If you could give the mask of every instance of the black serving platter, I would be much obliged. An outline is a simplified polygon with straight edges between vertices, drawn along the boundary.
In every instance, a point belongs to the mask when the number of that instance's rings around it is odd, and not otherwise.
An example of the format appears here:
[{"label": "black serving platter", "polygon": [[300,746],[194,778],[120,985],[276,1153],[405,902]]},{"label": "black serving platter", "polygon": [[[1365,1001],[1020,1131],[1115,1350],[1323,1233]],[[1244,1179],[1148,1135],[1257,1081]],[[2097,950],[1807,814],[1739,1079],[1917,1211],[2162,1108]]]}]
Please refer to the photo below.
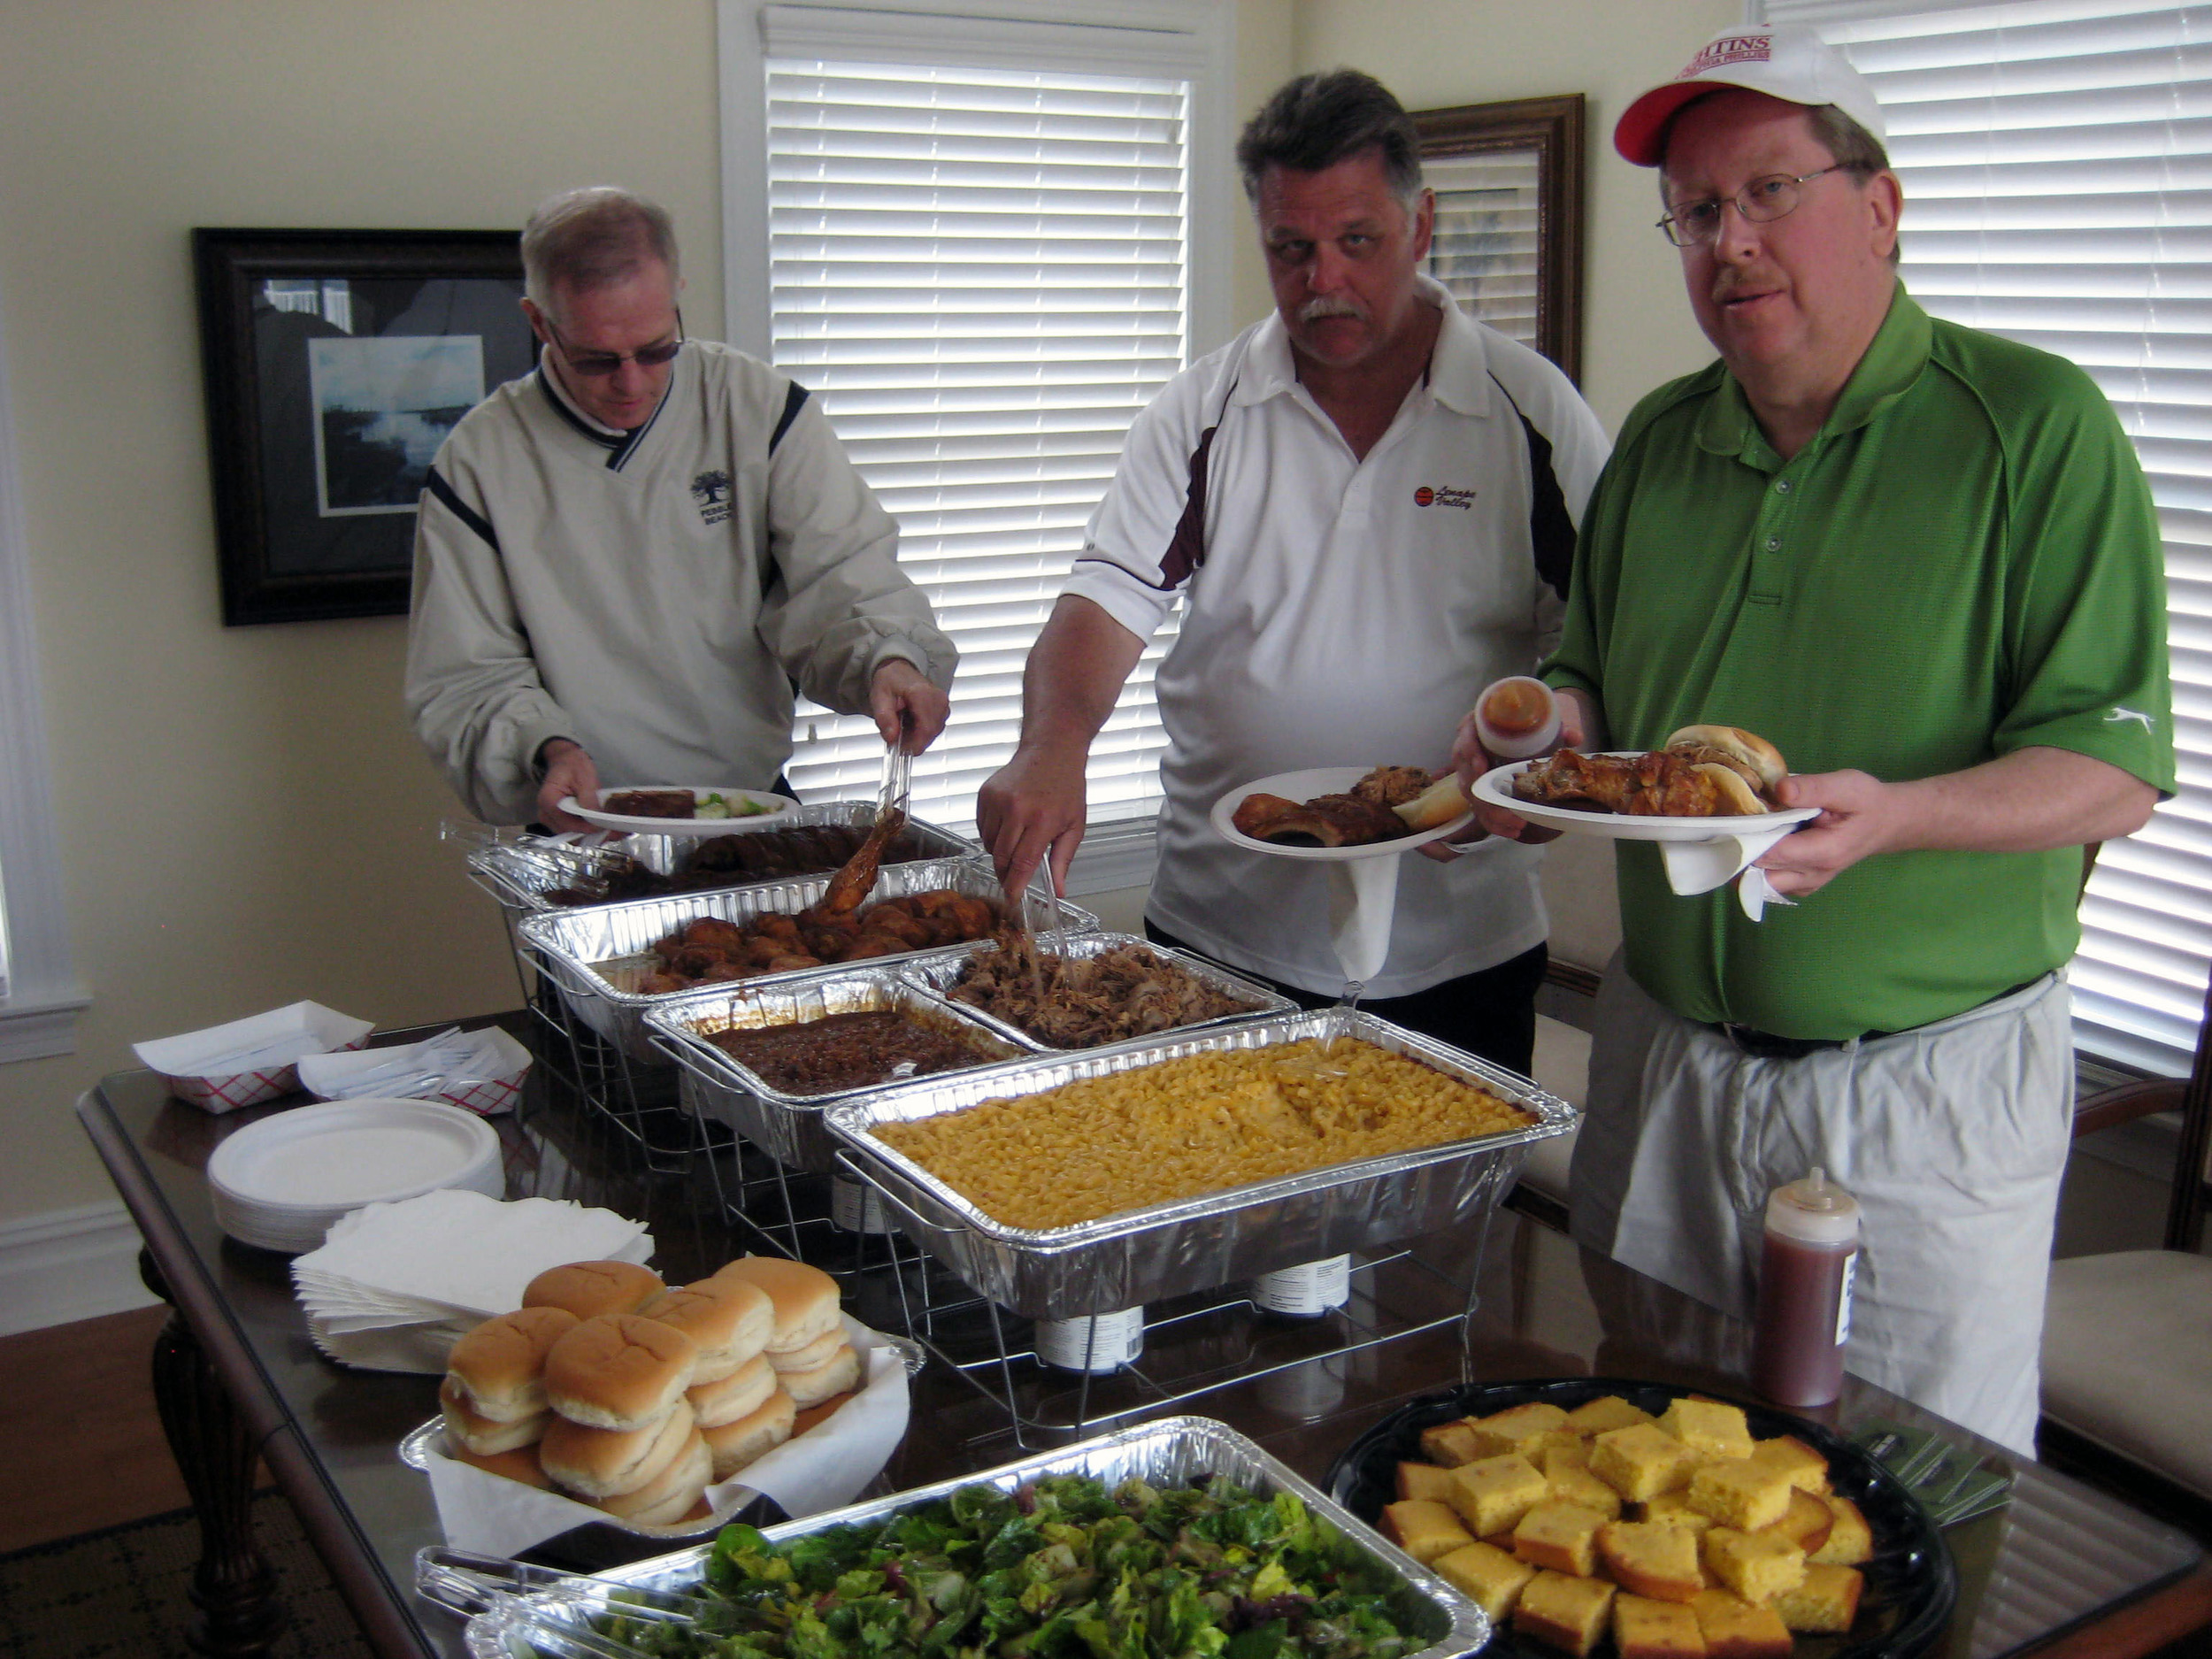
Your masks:
[{"label": "black serving platter", "polygon": [[[1746,1400],[1732,1400],[1742,1408],[1755,1439],[1793,1434],[1827,1457],[1832,1488],[1860,1507],[1873,1534],[1875,1555],[1860,1567],[1866,1578],[1855,1625],[1845,1635],[1799,1635],[1796,1659],[1909,1659],[1927,1650],[1947,1625],[1958,1594],[1957,1571],[1936,1525],[1907,1487],[1868,1453],[1824,1425]],[[1678,1397],[1726,1398],[1724,1394],[1616,1379],[1570,1379],[1463,1386],[1411,1401],[1366,1431],[1334,1462],[1325,1486],[1331,1496],[1363,1521],[1378,1523],[1384,1505],[1395,1500],[1396,1463],[1423,1461],[1417,1441],[1422,1430],[1466,1416],[1485,1416],[1524,1403],[1549,1402],[1568,1410],[1601,1395],[1617,1394],[1657,1417]],[[1521,1636],[1502,1622],[1488,1654],[1525,1659],[1560,1659],[1556,1649]]]}]

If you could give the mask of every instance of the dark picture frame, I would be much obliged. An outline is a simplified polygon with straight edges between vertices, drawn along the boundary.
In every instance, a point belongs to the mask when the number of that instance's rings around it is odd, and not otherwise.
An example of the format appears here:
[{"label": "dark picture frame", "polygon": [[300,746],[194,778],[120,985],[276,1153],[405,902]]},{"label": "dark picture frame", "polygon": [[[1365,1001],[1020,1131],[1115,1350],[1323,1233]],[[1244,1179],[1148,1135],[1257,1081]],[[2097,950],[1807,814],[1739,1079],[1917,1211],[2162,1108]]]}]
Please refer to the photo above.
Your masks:
[{"label": "dark picture frame", "polygon": [[1536,243],[1534,346],[1578,385],[1582,334],[1585,99],[1582,94],[1569,94],[1412,112],[1424,160],[1527,152],[1532,157],[1536,182]]},{"label": "dark picture frame", "polygon": [[534,365],[534,340],[518,303],[524,286],[516,231],[196,229],[191,234],[200,319],[223,619],[227,626],[407,612],[416,502],[431,453],[467,408]]}]

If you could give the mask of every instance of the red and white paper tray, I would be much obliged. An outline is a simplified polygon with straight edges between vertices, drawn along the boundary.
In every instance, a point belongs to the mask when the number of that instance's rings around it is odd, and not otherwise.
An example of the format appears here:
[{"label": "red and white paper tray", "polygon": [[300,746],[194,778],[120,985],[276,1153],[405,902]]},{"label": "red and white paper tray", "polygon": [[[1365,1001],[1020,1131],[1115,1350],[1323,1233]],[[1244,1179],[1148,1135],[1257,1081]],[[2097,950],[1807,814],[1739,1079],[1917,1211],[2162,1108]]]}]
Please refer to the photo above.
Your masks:
[{"label": "red and white paper tray", "polygon": [[375,1023],[346,1016],[309,1000],[288,1006],[199,1031],[132,1045],[138,1060],[158,1075],[173,1094],[212,1113],[225,1113],[272,1100],[301,1087],[296,1063],[306,1056],[359,1048]]},{"label": "red and white paper tray", "polygon": [[456,1041],[453,1038],[434,1037],[411,1045],[364,1048],[304,1057],[297,1066],[301,1087],[321,1099],[338,1099],[371,1092],[445,1102],[485,1117],[512,1110],[534,1060],[528,1049],[503,1030],[491,1026],[466,1033],[457,1040],[475,1049],[475,1056],[458,1071],[442,1071],[437,1082],[426,1087],[370,1085],[361,1079],[395,1066],[423,1068],[440,1049]]}]

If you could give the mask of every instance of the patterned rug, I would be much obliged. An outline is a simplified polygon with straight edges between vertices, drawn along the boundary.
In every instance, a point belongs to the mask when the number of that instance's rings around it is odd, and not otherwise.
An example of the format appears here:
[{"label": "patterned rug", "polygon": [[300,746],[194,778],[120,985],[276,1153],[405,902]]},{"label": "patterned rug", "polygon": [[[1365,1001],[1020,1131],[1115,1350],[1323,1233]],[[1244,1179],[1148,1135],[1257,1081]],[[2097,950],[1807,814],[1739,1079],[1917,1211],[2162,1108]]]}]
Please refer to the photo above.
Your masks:
[{"label": "patterned rug", "polygon": [[[192,1613],[187,1589],[200,1550],[199,1529],[187,1509],[35,1547],[0,1558],[0,1657],[19,1659],[192,1659],[182,1635]],[[272,1490],[257,1494],[253,1512],[257,1546],[274,1571],[291,1622],[270,1651],[270,1659],[369,1659],[370,1650],[281,1494]]]}]

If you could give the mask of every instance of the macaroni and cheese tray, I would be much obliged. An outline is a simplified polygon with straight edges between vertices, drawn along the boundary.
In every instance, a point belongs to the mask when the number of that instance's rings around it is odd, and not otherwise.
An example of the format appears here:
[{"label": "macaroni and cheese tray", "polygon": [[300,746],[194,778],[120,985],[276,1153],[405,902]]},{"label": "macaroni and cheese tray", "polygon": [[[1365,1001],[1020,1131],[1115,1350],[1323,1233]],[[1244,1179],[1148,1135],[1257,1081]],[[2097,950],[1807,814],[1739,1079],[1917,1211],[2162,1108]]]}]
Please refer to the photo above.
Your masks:
[{"label": "macaroni and cheese tray", "polygon": [[[633,1058],[652,1064],[661,1058],[643,1025],[645,1012],[695,988],[654,994],[635,988],[657,964],[652,947],[690,923],[707,918],[741,925],[772,913],[794,915],[823,900],[832,877],[826,873],[731,889],[534,914],[520,920],[516,933],[538,969],[553,982],[577,1018]],[[884,866],[860,913],[884,899],[946,888],[1001,905],[1004,896],[988,857],[964,856]],[[1048,902],[1033,893],[1024,895],[1025,922],[1033,930],[1095,931],[1098,918],[1060,900]],[[832,970],[814,967],[728,982],[755,987]],[[902,956],[872,959],[895,964]]]},{"label": "macaroni and cheese tray", "polygon": [[[1211,1418],[1171,1417],[1033,1455],[993,1469],[761,1531],[769,1544],[783,1544],[841,1527],[867,1525],[920,1509],[970,1486],[987,1486],[1010,1494],[1048,1476],[1086,1476],[1113,1487],[1134,1478],[1158,1490],[1187,1487],[1217,1477],[1267,1500],[1286,1494],[1334,1532],[1388,1587],[1391,1617],[1412,1640],[1405,1659],[1459,1659],[1481,1648],[1491,1637],[1491,1624],[1478,1605],[1398,1549],[1257,1444]],[[575,1625],[578,1637],[588,1637],[595,1620],[619,1615],[621,1588],[691,1593],[707,1578],[712,1547],[705,1545],[635,1563],[604,1575],[605,1589],[580,1585],[541,1592],[531,1598],[531,1613]],[[477,1615],[466,1627],[471,1659],[523,1659],[534,1652],[551,1651],[553,1638],[526,1621],[494,1612]]]},{"label": "macaroni and cheese tray", "polygon": [[716,1035],[733,1030],[792,1025],[848,1013],[891,1012],[963,1035],[980,1051],[979,1065],[1033,1054],[1038,1046],[906,982],[898,970],[868,965],[813,972],[768,984],[719,985],[679,994],[645,1014],[645,1027],[681,1069],[680,1086],[687,1109],[726,1124],[789,1169],[825,1174],[834,1170],[837,1143],[822,1122],[827,1107],[881,1089],[881,1082],[805,1094],[777,1087],[715,1042]]},{"label": "macaroni and cheese tray", "polygon": [[[1456,1225],[1494,1204],[1517,1172],[1529,1143],[1571,1130],[1579,1114],[1525,1078],[1368,1014],[1334,1010],[1286,1014],[1064,1056],[1038,1057],[885,1089],[828,1109],[823,1118],[852,1167],[881,1192],[900,1228],[979,1294],[1018,1314],[1049,1320],[1111,1311]],[[1018,1226],[995,1217],[881,1137],[886,1125],[927,1123],[992,1101],[1027,1096],[1086,1079],[1127,1077],[1142,1083],[1147,1069],[1185,1057],[1350,1037],[1486,1092],[1527,1116],[1521,1126],[1254,1181],[1058,1226]]]}]

